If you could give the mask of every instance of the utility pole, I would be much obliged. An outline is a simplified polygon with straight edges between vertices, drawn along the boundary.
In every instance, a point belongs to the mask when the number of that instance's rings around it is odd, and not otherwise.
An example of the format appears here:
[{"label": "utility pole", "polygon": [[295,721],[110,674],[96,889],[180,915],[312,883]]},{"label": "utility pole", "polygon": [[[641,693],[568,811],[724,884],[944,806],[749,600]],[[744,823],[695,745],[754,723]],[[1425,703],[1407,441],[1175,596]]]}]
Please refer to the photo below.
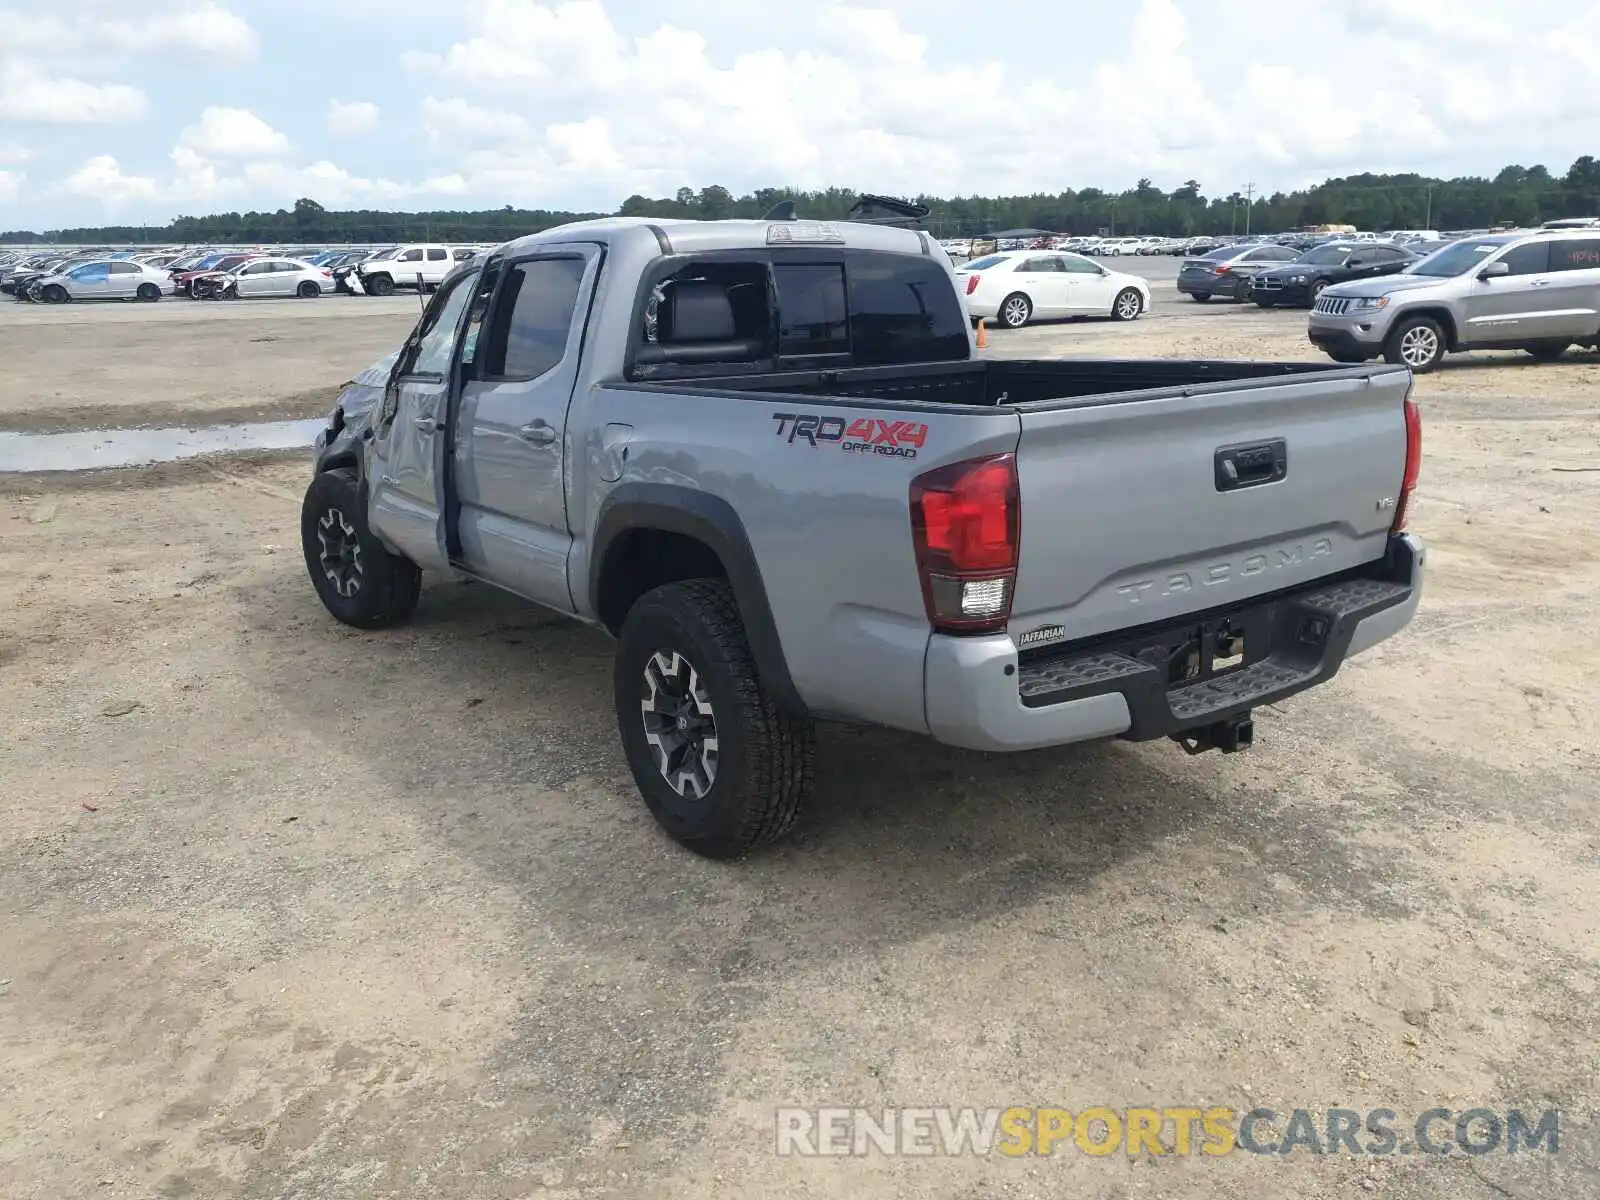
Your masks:
[{"label": "utility pole", "polygon": [[1432,229],[1431,205],[1433,186],[1429,184],[1426,189],[1426,213],[1424,229]]},{"label": "utility pole", "polygon": [[1245,223],[1244,234],[1248,237],[1250,230],[1250,221],[1253,196],[1256,186],[1252,181],[1244,185],[1245,205]]}]

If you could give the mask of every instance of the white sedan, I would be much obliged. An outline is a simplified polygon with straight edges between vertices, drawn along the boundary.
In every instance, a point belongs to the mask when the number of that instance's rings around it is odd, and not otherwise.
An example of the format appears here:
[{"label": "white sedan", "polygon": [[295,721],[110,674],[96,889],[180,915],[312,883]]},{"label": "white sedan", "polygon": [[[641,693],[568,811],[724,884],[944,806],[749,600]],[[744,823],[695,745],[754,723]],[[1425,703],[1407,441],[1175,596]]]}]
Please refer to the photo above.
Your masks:
[{"label": "white sedan", "polygon": [[334,290],[332,272],[299,260],[274,258],[258,258],[236,267],[232,273],[239,297],[297,296],[303,298],[312,298]]},{"label": "white sedan", "polygon": [[1107,316],[1127,322],[1136,319],[1151,306],[1149,283],[1140,276],[1112,271],[1078,254],[1044,251],[1018,251],[993,254],[962,264],[955,271],[971,319],[997,320],[1008,328],[1020,328],[1033,319],[1088,315]]}]

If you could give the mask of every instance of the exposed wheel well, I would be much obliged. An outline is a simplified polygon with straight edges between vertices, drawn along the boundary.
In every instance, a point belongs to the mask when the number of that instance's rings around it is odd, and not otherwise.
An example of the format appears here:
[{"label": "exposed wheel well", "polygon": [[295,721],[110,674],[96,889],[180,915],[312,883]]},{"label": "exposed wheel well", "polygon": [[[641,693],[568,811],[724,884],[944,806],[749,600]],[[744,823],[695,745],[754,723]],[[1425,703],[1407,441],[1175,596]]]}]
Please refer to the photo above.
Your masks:
[{"label": "exposed wheel well", "polygon": [[1443,331],[1447,348],[1454,349],[1459,345],[1457,330],[1450,312],[1444,308],[1425,307],[1405,311],[1398,317],[1391,328],[1396,328],[1405,321],[1417,317],[1428,317],[1437,322]]},{"label": "exposed wheel well", "polygon": [[606,548],[601,567],[597,598],[597,615],[605,627],[615,636],[635,602],[646,593],[665,584],[700,578],[728,579],[726,567],[716,553],[705,543],[689,535],[648,528],[634,528],[619,534]]}]

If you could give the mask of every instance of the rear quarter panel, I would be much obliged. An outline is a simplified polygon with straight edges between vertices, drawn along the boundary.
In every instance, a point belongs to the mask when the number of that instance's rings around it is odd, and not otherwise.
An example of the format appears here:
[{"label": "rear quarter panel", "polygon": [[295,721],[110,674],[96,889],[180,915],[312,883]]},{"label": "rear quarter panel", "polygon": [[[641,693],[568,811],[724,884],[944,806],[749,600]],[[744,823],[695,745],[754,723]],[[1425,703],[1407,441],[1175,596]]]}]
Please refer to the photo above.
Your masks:
[{"label": "rear quarter panel", "polygon": [[[575,539],[571,575],[581,608],[590,609],[588,590],[596,529],[608,497],[631,482],[675,485],[721,498],[738,514],[749,542],[796,690],[812,712],[924,731],[923,664],[930,633],[915,565],[909,507],[909,482],[923,470],[966,458],[1015,450],[1020,425],[1015,413],[981,409],[898,405],[891,402],[677,392],[613,385],[593,387],[575,406],[584,415],[569,424],[570,523]],[[857,420],[927,427],[920,447],[911,428],[894,440],[915,457],[851,451],[849,436],[808,438],[796,430],[796,417],[832,418],[846,430]],[[617,479],[617,447],[624,438],[627,452]]]}]

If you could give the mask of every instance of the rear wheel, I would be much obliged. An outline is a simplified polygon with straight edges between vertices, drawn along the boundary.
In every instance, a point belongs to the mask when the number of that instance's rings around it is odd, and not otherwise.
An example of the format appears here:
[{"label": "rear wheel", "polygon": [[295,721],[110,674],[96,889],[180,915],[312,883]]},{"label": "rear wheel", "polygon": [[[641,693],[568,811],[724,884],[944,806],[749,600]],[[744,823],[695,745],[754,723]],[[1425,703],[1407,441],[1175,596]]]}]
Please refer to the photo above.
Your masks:
[{"label": "rear wheel", "polygon": [[1235,300],[1241,302],[1248,301],[1251,297],[1251,292],[1253,281],[1249,276],[1238,278],[1234,285],[1233,294]]},{"label": "rear wheel", "polygon": [[1538,360],[1547,362],[1559,359],[1571,347],[1569,342],[1544,342],[1526,347],[1527,352]]},{"label": "rear wheel", "polygon": [[140,284],[135,294],[138,300],[146,302],[155,302],[161,300],[161,289],[154,283],[147,282]]},{"label": "rear wheel", "polygon": [[1138,318],[1143,310],[1143,300],[1137,289],[1129,287],[1119,293],[1114,303],[1112,315],[1117,319],[1124,321],[1132,321]]},{"label": "rear wheel", "polygon": [[999,309],[999,319],[1007,328],[1016,329],[1025,326],[1031,318],[1032,312],[1031,300],[1023,293],[1013,293],[1005,298]]},{"label": "rear wheel", "polygon": [[731,589],[722,579],[699,579],[657,587],[638,600],[623,621],[614,668],[614,704],[624,752],[637,785],[652,814],[669,835],[690,850],[711,858],[732,859],[783,836],[793,826],[812,781],[814,729],[810,721],[780,712],[762,686]]},{"label": "rear wheel", "polygon": [[313,281],[309,280],[305,280],[298,285],[296,293],[299,298],[314,298],[320,296],[321,292],[321,288]]},{"label": "rear wheel", "polygon": [[400,623],[412,615],[420,595],[421,571],[410,561],[390,553],[369,529],[355,472],[345,467],[315,475],[304,497],[301,516],[303,554],[314,586],[325,607],[342,623],[365,629],[376,629]]},{"label": "rear wheel", "polygon": [[1443,358],[1446,348],[1442,327],[1431,317],[1414,317],[1400,323],[1391,333],[1385,344],[1384,357],[1390,363],[1406,366],[1417,374],[1428,373],[1435,369]]}]

